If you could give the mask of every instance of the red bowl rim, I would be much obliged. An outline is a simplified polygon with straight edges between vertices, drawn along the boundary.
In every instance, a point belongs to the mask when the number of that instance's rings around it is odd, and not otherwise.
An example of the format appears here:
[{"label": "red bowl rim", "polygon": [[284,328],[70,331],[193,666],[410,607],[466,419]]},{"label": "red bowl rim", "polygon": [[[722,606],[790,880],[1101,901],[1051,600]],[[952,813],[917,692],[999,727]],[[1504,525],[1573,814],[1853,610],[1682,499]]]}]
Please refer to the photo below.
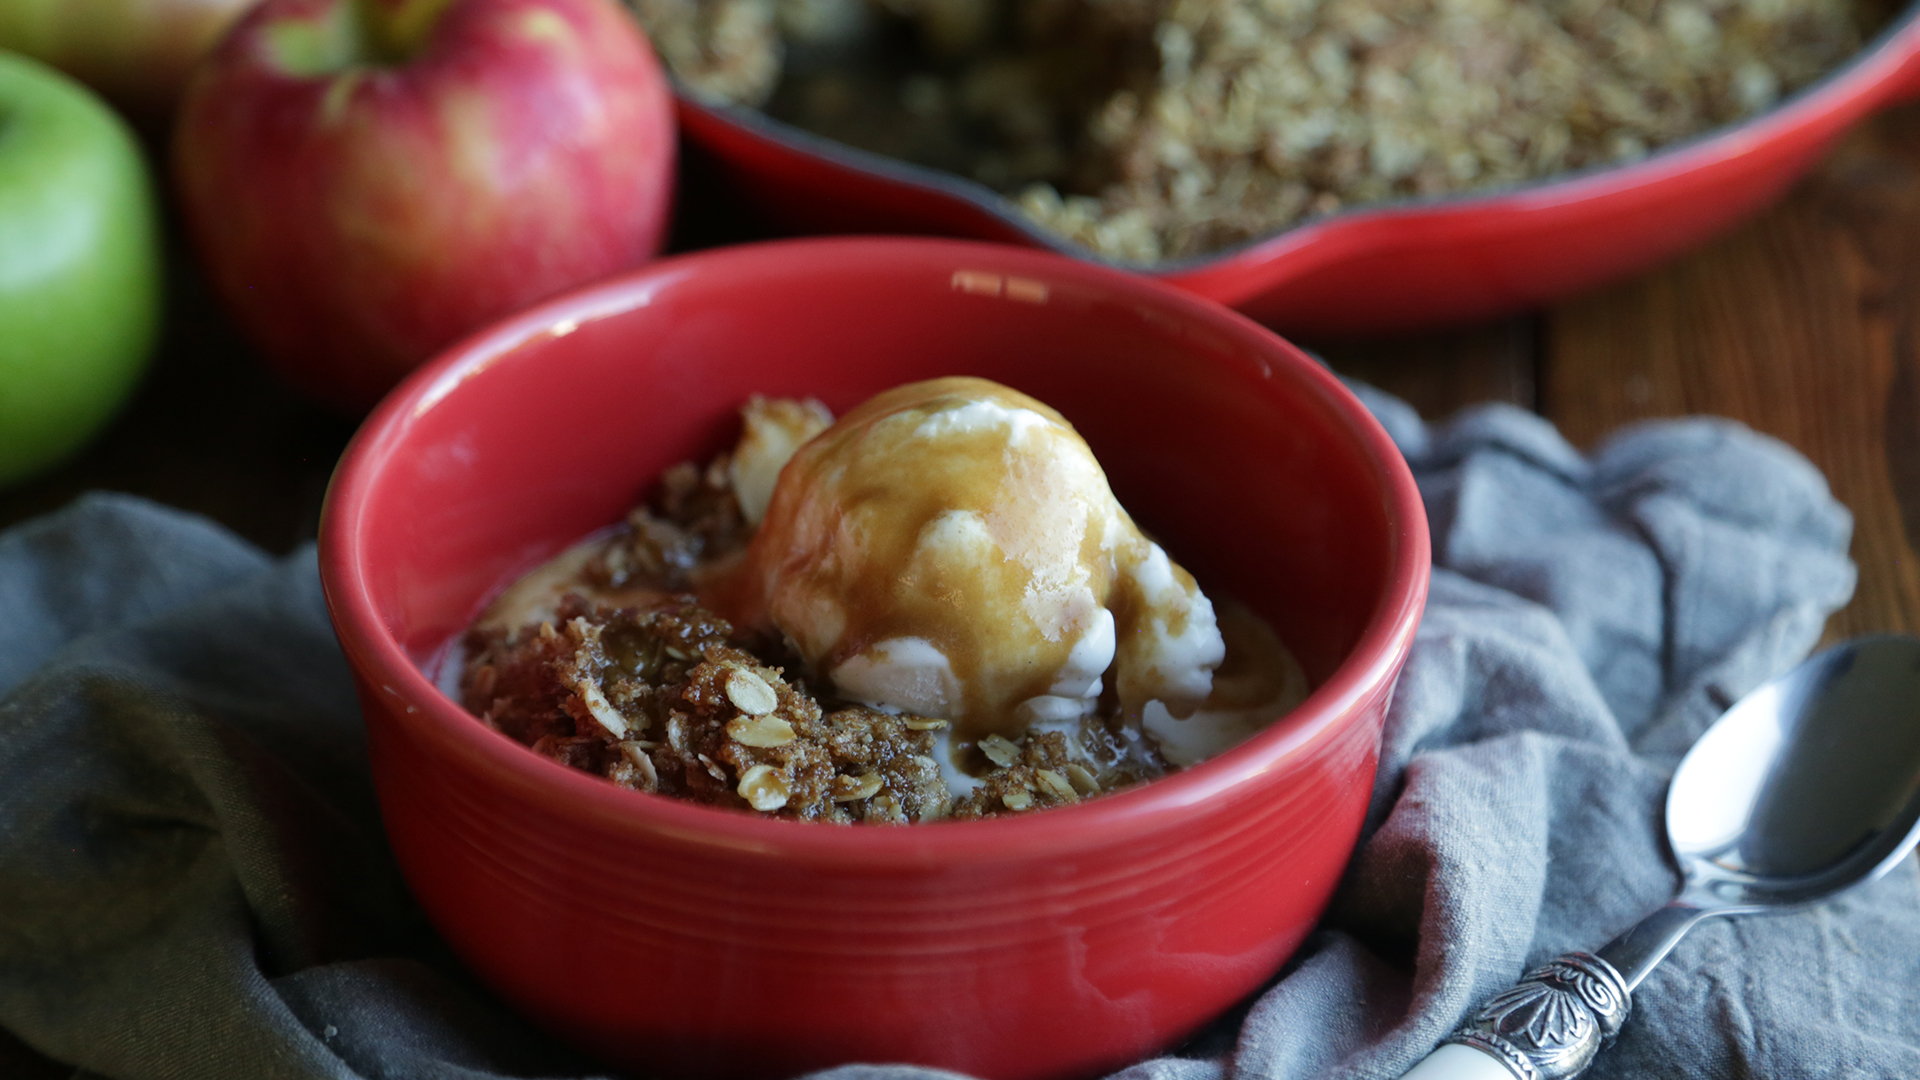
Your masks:
[{"label": "red bowl rim", "polygon": [[968,204],[1035,247],[1101,265],[1164,279],[1205,278],[1230,265],[1260,265],[1365,221],[1491,211],[1516,212],[1577,203],[1650,187],[1722,160],[1736,158],[1809,126],[1850,123],[1898,91],[1889,84],[1920,52],[1920,0],[1893,15],[1874,36],[1843,62],[1754,115],[1662,145],[1636,161],[1602,164],[1502,185],[1432,196],[1410,196],[1357,204],[1322,217],[1303,220],[1226,247],[1196,255],[1145,264],[1112,258],[1044,229],[1021,213],[1008,196],[966,177],[854,147],[740,105],[702,100],[668,71],[678,108],[694,111],[750,137],[903,187]]},{"label": "red bowl rim", "polygon": [[[354,436],[330,482],[321,518],[319,563],[326,600],[342,647],[367,685],[398,697],[407,722],[435,747],[533,802],[569,804],[568,814],[612,829],[818,866],[907,869],[985,864],[1070,854],[1197,816],[1214,797],[1242,786],[1345,725],[1363,699],[1391,682],[1408,652],[1423,609],[1431,567],[1425,510],[1410,470],[1384,429],[1330,371],[1259,325],[1213,302],[1118,271],[1044,252],[968,241],[914,238],[823,238],[743,245],[672,257],[536,305],[458,343],[418,370],[382,401]],[[1340,419],[1374,465],[1395,533],[1390,539],[1391,570],[1381,597],[1348,658],[1286,720],[1223,755],[1152,783],[1044,814],[900,828],[841,827],[763,818],[625,789],[530,753],[526,747],[486,727],[439,691],[386,629],[372,599],[359,540],[368,500],[379,484],[382,465],[403,446],[412,419],[439,405],[458,385],[529,339],[644,304],[654,292],[709,269],[772,260],[811,272],[843,260],[919,258],[949,262],[956,256],[1012,270],[1053,274],[1194,320],[1257,346],[1266,364],[1287,368]]]}]

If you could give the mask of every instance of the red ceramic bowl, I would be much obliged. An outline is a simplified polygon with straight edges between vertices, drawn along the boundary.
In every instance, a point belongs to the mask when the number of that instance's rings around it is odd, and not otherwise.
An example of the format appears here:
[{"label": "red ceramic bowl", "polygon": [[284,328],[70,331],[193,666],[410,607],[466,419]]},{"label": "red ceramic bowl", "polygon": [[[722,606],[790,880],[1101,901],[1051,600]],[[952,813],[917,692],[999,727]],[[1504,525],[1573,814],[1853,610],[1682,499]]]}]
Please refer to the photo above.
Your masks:
[{"label": "red ceramic bowl", "polygon": [[[1640,161],[1477,194],[1359,206],[1213,255],[1133,269],[1239,309],[1285,333],[1346,334],[1411,330],[1496,316],[1547,303],[1662,261],[1745,217],[1778,195],[1852,124],[1873,110],[1920,90],[1920,5],[1909,9],[1848,64],[1757,117],[1666,148]],[[972,181],[857,150],[742,109],[705,107],[679,94],[681,131],[715,163],[730,192],[788,228],[810,232],[915,232],[1012,242],[1097,259],[1089,251],[1036,228],[1006,198]]]},{"label": "red ceramic bowl", "polygon": [[[350,446],[327,499],[320,554],[327,599],[361,692],[376,782],[395,853],[433,922],[482,979],[548,1030],[645,1075],[768,1077],[849,1061],[915,1061],[1003,1080],[1091,1075],[1173,1044],[1273,975],[1320,915],[1354,845],[1371,786],[1384,710],[1422,609],[1430,567],[1426,522],[1413,480],[1386,435],[1330,373],[1294,348],[1227,309],[1153,283],[1049,254],[942,240],[838,240],[731,248],[670,260],[539,307],[465,342],[415,375],[380,406]],[[488,598],[523,571],[621,516],[665,466],[727,446],[747,395],[815,395],[840,410],[897,383],[952,373],[997,378],[1060,408],[1099,453],[1124,504],[1203,580],[1261,610],[1298,652],[1318,689],[1265,734],[1214,760],[1139,789],[1023,818],[891,828],[829,826],[769,820],[629,791],[551,762],[489,730],[436,690],[430,669]]]}]

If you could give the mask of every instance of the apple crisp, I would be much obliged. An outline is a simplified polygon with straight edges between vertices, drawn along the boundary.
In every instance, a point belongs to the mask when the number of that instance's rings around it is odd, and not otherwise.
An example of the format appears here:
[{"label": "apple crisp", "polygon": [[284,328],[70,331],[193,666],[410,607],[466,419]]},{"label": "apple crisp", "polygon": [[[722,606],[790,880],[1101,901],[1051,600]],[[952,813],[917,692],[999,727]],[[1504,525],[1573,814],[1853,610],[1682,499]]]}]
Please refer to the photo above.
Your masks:
[{"label": "apple crisp", "polygon": [[546,583],[561,594],[548,617],[521,625],[481,625],[468,634],[461,693],[465,706],[491,726],[551,759],[633,789],[790,819],[838,823],[902,823],[983,817],[1060,806],[1166,774],[1168,764],[1148,741],[1126,737],[1111,713],[1087,719],[1071,734],[1050,730],[1012,739],[993,735],[960,752],[974,779],[957,795],[938,758],[949,751],[946,720],[885,712],[814,691],[779,641],[737,628],[682,592],[696,564],[737,557],[744,540],[725,455],[703,471],[684,465],[668,472],[652,505],[637,509],[613,536],[590,543],[563,570],[565,582]]},{"label": "apple crisp", "polygon": [[630,0],[679,82],[699,98],[748,106],[854,146],[965,175],[1007,194],[1039,225],[1113,259],[1142,264],[1205,254],[1350,205],[1474,190],[1641,158],[1657,147],[1760,112],[1853,54],[1891,10],[1880,0]]},{"label": "apple crisp", "polygon": [[1091,453],[1066,421],[1043,404],[986,380],[958,378],[912,383],[874,397],[836,422],[818,403],[754,399],[742,410],[744,434],[729,454],[665,471],[651,498],[608,535],[588,539],[520,579],[494,600],[465,637],[457,697],[487,724],[546,757],[631,789],[782,818],[831,823],[902,823],[1001,816],[1064,806],[1163,776],[1245,741],[1304,699],[1308,683],[1297,662],[1264,621],[1236,603],[1214,604],[1120,509]]}]

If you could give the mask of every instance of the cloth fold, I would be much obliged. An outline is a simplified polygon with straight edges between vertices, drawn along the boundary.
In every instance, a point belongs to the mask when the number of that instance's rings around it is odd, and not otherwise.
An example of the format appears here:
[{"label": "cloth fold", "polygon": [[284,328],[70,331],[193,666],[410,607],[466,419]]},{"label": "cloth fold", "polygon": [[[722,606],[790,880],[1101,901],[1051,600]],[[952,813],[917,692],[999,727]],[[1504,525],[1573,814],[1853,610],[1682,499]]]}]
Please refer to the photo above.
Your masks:
[{"label": "cloth fold", "polygon": [[[1430,508],[1436,561],[1431,599],[1391,711],[1365,837],[1323,925],[1269,988],[1187,1047],[1123,1071],[1126,1080],[1279,1080],[1399,1076],[1488,995],[1560,950],[1596,946],[1668,897],[1677,880],[1661,839],[1660,803],[1673,764],[1726,703],[1803,656],[1853,587],[1848,518],[1809,463],[1781,444],[1725,421],[1689,420],[1636,426],[1583,457],[1537,416],[1486,406],[1430,428],[1398,401],[1357,386],[1407,456]],[[0,1027],[89,1077],[392,1078],[588,1077],[600,1071],[517,1021],[447,955],[406,895],[380,830],[352,688],[327,621],[311,548],[274,561],[204,521],[125,496],[93,496],[0,536]],[[1597,1077],[1920,1076],[1920,880],[1910,859],[1883,880],[1817,909],[1703,926],[1637,991],[1633,1021],[1590,1074]],[[933,1071],[880,1064],[833,1069],[820,1080],[932,1080]]]}]

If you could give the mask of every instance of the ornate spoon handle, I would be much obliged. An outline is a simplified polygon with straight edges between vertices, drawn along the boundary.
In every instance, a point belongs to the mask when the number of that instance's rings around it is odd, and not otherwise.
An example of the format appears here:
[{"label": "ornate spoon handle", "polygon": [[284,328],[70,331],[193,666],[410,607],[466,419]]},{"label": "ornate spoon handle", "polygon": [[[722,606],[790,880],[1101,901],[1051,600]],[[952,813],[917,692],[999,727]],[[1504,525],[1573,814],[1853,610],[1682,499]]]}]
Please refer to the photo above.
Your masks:
[{"label": "ornate spoon handle", "polygon": [[1402,1080],[1567,1080],[1583,1072],[1602,1048],[1612,1042],[1632,1009],[1628,983],[1611,963],[1587,952],[1570,952],[1530,972],[1513,987],[1497,995]]}]

